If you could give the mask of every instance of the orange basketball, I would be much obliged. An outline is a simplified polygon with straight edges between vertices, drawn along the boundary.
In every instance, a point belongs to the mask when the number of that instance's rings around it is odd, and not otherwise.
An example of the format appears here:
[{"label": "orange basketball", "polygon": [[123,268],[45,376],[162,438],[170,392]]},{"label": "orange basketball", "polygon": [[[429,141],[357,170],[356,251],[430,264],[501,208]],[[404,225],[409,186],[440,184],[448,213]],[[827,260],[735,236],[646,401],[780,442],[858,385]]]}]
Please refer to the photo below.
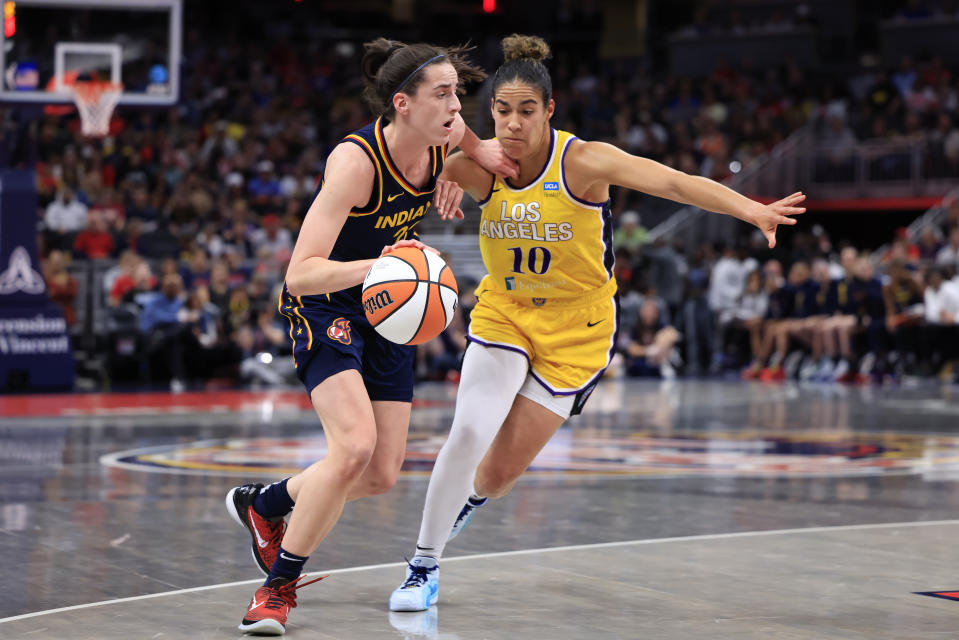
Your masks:
[{"label": "orange basketball", "polygon": [[458,292],[455,278],[449,266],[437,254],[410,247],[404,247],[378,259],[371,267],[364,281],[361,298],[367,319],[379,334],[396,343],[407,345],[416,345],[424,343],[439,335],[450,323],[458,303]]}]

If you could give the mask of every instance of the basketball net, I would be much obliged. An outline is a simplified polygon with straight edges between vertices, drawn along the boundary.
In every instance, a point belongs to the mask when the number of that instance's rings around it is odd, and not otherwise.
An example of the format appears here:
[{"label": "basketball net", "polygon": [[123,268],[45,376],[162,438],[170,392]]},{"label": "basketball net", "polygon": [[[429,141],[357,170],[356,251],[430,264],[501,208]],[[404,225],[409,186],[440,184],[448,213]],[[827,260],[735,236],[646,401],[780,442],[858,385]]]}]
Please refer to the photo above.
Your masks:
[{"label": "basketball net", "polygon": [[108,134],[111,117],[122,93],[123,85],[119,83],[96,81],[77,81],[72,84],[68,85],[81,118],[81,130],[83,135],[90,137],[103,137]]}]

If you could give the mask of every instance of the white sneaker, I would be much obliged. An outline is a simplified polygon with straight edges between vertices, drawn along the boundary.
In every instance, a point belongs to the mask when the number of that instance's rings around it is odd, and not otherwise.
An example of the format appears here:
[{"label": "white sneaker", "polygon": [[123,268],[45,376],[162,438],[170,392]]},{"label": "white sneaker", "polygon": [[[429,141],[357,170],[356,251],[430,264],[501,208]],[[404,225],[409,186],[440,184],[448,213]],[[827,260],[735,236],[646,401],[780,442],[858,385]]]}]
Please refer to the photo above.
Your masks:
[{"label": "white sneaker", "polygon": [[819,366],[812,358],[808,358],[800,367],[799,376],[800,381],[807,382],[811,380],[816,376]]},{"label": "white sneaker", "polygon": [[829,358],[824,356],[813,378],[816,382],[829,382],[833,380],[833,372],[835,369],[835,363]]},{"label": "white sneaker", "polygon": [[437,602],[438,596],[438,587],[439,567],[436,559],[424,556],[414,556],[407,566],[406,577],[402,585],[392,592],[389,601],[389,611],[424,611]]},{"label": "white sneaker", "polygon": [[839,380],[845,376],[849,372],[850,368],[849,362],[842,358],[837,364],[832,373],[831,380],[834,382]]}]

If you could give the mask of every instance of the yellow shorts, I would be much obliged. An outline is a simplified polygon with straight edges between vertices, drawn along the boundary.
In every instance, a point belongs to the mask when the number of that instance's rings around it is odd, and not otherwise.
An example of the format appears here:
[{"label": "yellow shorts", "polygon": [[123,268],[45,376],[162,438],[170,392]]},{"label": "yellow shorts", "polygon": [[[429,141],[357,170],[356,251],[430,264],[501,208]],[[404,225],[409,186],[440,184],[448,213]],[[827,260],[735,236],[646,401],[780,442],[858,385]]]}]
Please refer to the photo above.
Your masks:
[{"label": "yellow shorts", "polygon": [[525,298],[490,289],[487,277],[483,279],[476,291],[479,300],[470,317],[469,339],[479,344],[522,352],[529,362],[531,375],[553,395],[572,395],[591,390],[609,364],[614,352],[617,326],[616,282],[612,279],[604,286],[572,299],[538,298]]}]

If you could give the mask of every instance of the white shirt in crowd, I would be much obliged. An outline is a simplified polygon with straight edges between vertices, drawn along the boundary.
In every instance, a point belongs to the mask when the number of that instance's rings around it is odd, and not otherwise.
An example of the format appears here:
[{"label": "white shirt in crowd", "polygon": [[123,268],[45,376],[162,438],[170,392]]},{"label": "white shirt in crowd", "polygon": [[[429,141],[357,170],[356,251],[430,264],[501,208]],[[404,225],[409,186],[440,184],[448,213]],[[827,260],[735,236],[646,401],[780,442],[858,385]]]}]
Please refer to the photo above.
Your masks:
[{"label": "white shirt in crowd", "polygon": [[936,264],[940,266],[950,266],[955,268],[959,268],[959,247],[955,248],[950,245],[946,245],[937,253],[936,260]]},{"label": "white shirt in crowd", "polygon": [[744,287],[746,274],[742,262],[734,258],[724,256],[719,259],[714,266],[710,275],[708,298],[709,307],[715,312],[720,312],[735,306]]},{"label": "white shirt in crowd", "polygon": [[285,228],[279,228],[275,236],[272,239],[266,229],[260,228],[251,233],[250,240],[253,245],[255,251],[259,255],[262,249],[267,248],[272,256],[289,256],[292,252],[293,247],[292,236],[289,230]]},{"label": "white shirt in crowd", "polygon": [[85,228],[87,224],[88,212],[87,206],[74,199],[67,203],[58,197],[47,206],[44,217],[45,226],[51,230],[63,233],[77,232]]},{"label": "white shirt in crowd", "polygon": [[[927,322],[935,324],[957,324],[959,320],[959,285],[952,281],[944,281],[937,291],[929,287],[925,287],[924,298],[925,318]],[[943,322],[941,315],[943,311],[952,315],[952,322]]]}]

